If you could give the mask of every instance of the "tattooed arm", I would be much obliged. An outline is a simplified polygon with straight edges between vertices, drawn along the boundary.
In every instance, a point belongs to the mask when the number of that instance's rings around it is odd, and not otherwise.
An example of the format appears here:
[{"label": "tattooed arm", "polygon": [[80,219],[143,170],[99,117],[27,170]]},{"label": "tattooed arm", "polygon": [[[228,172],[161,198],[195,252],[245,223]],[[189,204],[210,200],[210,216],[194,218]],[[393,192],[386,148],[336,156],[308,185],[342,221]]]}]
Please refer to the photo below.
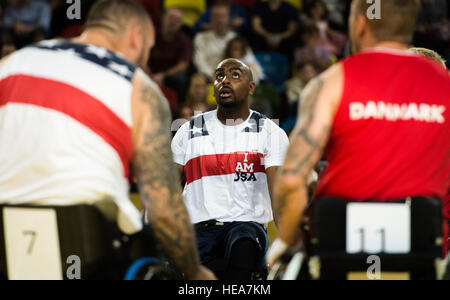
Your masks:
[{"label": "tattooed arm", "polygon": [[279,170],[275,187],[275,217],[278,222],[279,238],[283,243],[292,246],[300,239],[300,224],[308,199],[308,179],[314,167],[320,159],[327,144],[332,127],[333,120],[342,94],[342,69],[341,65],[336,65],[320,76],[315,79],[307,86],[302,95],[298,122],[290,138],[291,142],[283,167]]},{"label": "tattooed arm", "polygon": [[142,202],[147,212],[148,219],[158,240],[168,255],[188,279],[214,279],[214,275],[200,265],[195,239],[195,234],[186,209],[182,200],[178,171],[173,161],[170,145],[171,136],[170,127],[171,116],[167,102],[151,80],[141,71],[134,80],[134,90],[132,98],[133,122],[133,135],[135,150],[135,154],[133,163],[137,178]]}]

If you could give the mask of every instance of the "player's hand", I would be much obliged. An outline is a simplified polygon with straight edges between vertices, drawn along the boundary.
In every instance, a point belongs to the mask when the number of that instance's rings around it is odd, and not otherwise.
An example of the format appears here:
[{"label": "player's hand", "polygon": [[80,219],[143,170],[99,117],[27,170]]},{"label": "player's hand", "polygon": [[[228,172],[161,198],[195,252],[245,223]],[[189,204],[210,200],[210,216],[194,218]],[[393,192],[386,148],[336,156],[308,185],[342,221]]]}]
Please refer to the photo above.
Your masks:
[{"label": "player's hand", "polygon": [[267,262],[270,268],[285,254],[287,253],[290,248],[289,246],[280,239],[277,238],[273,243],[269,250],[268,249],[267,258]]},{"label": "player's hand", "polygon": [[202,266],[200,266],[200,267],[196,275],[195,275],[191,278],[188,279],[192,280],[217,280],[216,276],[208,269],[206,267]]}]

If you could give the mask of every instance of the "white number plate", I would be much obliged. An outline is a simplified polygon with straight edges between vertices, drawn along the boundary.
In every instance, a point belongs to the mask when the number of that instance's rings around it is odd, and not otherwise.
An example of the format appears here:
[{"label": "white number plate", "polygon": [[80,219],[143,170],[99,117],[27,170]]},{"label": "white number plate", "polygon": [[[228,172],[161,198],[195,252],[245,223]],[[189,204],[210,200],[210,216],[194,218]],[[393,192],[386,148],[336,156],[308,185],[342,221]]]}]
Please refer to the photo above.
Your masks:
[{"label": "white number plate", "polygon": [[62,272],[57,222],[56,211],[52,209],[12,208],[3,208],[3,217],[8,273],[9,280],[62,280]]},{"label": "white number plate", "polygon": [[362,252],[370,254],[375,254],[383,252],[390,254],[402,254],[409,253],[411,249],[411,213],[410,206],[405,204],[389,203],[350,203],[347,207],[346,252],[352,254]]}]

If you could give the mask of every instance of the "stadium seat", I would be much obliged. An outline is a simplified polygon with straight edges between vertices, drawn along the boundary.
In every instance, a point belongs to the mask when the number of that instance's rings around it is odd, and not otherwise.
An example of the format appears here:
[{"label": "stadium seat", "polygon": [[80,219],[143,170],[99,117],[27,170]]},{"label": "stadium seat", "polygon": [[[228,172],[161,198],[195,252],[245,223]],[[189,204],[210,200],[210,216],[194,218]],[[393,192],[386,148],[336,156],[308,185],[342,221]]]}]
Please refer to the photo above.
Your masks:
[{"label": "stadium seat", "polygon": [[164,0],[165,10],[172,7],[176,7],[182,10],[184,14],[183,23],[189,27],[192,27],[201,15],[206,9],[206,0]]},{"label": "stadium seat", "polygon": [[[364,250],[357,252],[350,252],[347,233],[349,224],[347,213],[350,203],[342,199],[329,199],[320,199],[313,204],[311,221],[312,235],[310,239],[311,243],[308,247],[308,251],[311,258],[309,264],[309,270],[312,278],[324,280],[369,279],[367,274],[370,270],[370,257],[377,256],[380,260],[380,271],[381,279],[409,279],[413,280],[422,279],[433,280],[437,279],[438,262],[441,262],[442,252],[442,214],[441,201],[437,199],[415,198],[405,202],[410,209],[410,231],[412,235],[408,236],[410,252],[393,252],[384,250],[384,239],[380,237],[380,242],[383,246],[378,253],[368,253]],[[394,203],[375,203],[375,205],[391,205]],[[364,245],[364,238],[361,233],[361,245]],[[380,218],[381,222],[385,222],[384,218]],[[399,221],[394,225],[399,227]],[[367,219],[363,222],[368,223]]]},{"label": "stadium seat", "polygon": [[[147,226],[143,231],[134,235],[125,235],[119,230],[115,222],[109,220],[96,207],[87,205],[79,205],[63,207],[37,206],[0,206],[0,277],[11,279],[75,279],[70,277],[75,262],[74,257],[79,259],[80,269],[80,278],[84,280],[99,279],[123,279],[128,269],[129,278],[135,275],[128,268],[141,258],[151,256],[162,257],[150,230]],[[115,205],[110,202],[101,203],[102,212],[109,211],[114,215]],[[137,277],[137,271],[149,266],[148,264],[135,269]],[[157,264],[159,268],[163,264]]]},{"label": "stadium seat", "polygon": [[[303,0],[286,0],[284,1],[292,5],[298,9],[300,11],[302,7],[302,4]],[[234,0],[234,2],[238,2],[240,4],[241,2],[245,2],[248,0],[242,0],[238,1]],[[261,2],[266,2],[269,0],[264,0]],[[255,2],[257,1],[253,1],[251,2]]]},{"label": "stadium seat", "polygon": [[207,87],[207,97],[206,102],[207,100],[208,105],[217,105],[216,99],[214,95],[214,85],[212,84],[208,84]]},{"label": "stadium seat", "polygon": [[300,12],[302,8],[302,0],[284,0],[295,7],[296,7]]},{"label": "stadium seat", "polygon": [[267,80],[275,86],[278,92],[284,92],[284,83],[287,79],[289,75],[289,63],[287,58],[282,54],[275,52],[259,52],[254,54],[256,58],[262,67],[265,74],[266,74]]}]

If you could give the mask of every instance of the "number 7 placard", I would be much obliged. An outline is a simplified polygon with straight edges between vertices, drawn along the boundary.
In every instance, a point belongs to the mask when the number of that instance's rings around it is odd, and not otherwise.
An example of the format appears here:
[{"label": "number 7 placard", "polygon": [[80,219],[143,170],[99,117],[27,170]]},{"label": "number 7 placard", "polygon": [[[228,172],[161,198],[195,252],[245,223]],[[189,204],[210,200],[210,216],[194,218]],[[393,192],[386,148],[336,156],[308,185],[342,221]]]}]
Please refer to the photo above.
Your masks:
[{"label": "number 7 placard", "polygon": [[3,208],[3,216],[8,275],[9,280],[62,280],[62,271],[58,232],[56,211],[52,209],[22,208]]}]

